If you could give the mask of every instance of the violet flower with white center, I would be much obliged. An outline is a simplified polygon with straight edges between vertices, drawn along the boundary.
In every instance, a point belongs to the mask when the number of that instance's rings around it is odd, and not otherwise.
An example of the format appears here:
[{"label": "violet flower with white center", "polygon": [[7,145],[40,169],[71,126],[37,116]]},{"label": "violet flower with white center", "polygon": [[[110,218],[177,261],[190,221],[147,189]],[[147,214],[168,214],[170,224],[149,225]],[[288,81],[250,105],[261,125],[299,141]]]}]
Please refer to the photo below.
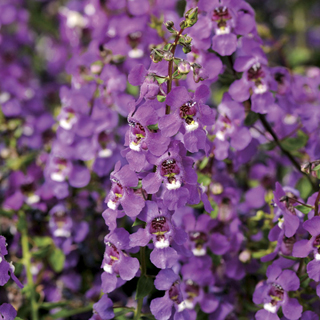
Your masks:
[{"label": "violet flower with white center", "polygon": [[183,265],[181,271],[184,280],[180,287],[182,291],[186,308],[192,316],[190,317],[196,319],[196,311],[194,310],[197,304],[199,303],[201,310],[205,312],[210,314],[216,310],[219,304],[218,300],[214,294],[205,291],[205,287],[214,285],[214,276],[212,272],[212,260],[208,257],[202,260],[198,259],[194,259]]},{"label": "violet flower with white center", "polygon": [[303,258],[308,256],[312,251],[314,259],[308,263],[307,268],[307,272],[310,278],[316,281],[320,281],[320,216],[316,216],[308,220],[303,223],[303,228],[309,232],[311,236],[310,240],[303,240],[299,241],[294,244],[293,251],[292,255],[296,257]]},{"label": "violet flower with white center", "polygon": [[136,217],[140,212],[144,206],[145,202],[143,198],[135,194],[133,190],[129,187],[136,187],[138,184],[138,178],[135,172],[130,169],[128,164],[120,168],[122,164],[118,161],[113,172],[111,173],[110,178],[112,182],[112,186],[110,191],[105,201],[110,209],[115,210],[121,205],[126,214],[130,217]]},{"label": "violet flower with white center", "polygon": [[[128,255],[124,250],[129,249],[129,232],[122,228],[120,228],[115,230],[111,233],[106,236],[104,240],[106,247],[103,261],[101,267],[104,271],[101,277],[102,283],[102,289],[104,293],[108,293],[113,291],[117,287],[122,284],[126,281],[131,280],[135,276],[139,269],[139,262],[137,258],[133,258]],[[119,278],[117,277],[119,274]]]},{"label": "violet flower with white center", "polygon": [[129,146],[130,150],[126,150],[121,154],[125,155],[131,168],[136,171],[141,171],[143,167],[147,165],[148,163],[146,159],[147,151],[156,156],[161,156],[167,149],[171,139],[165,136],[160,130],[150,130],[148,126],[157,124],[159,119],[157,114],[153,107],[153,101],[147,101],[135,111],[131,112],[128,117],[128,121],[130,128],[127,132],[125,145]]},{"label": "violet flower with white center", "polygon": [[186,233],[181,229],[176,227],[171,219],[170,213],[159,203],[159,207],[156,202],[146,201],[146,224],[145,228],[141,228],[135,233],[130,236],[130,247],[137,247],[135,246],[145,247],[152,239],[154,246],[154,248],[150,255],[151,262],[157,267],[161,269],[170,268],[174,266],[178,260],[178,255],[175,249],[179,250],[179,246],[185,242],[187,237]]},{"label": "violet flower with white center", "polygon": [[207,140],[205,127],[214,125],[215,118],[215,111],[203,103],[208,99],[211,90],[205,85],[201,85],[195,91],[194,95],[190,95],[185,87],[176,87],[169,93],[166,99],[166,104],[171,106],[171,113],[160,118],[159,123],[159,127],[162,131],[162,135],[166,137],[172,137],[180,131],[183,135],[183,141],[187,150],[191,152],[196,152],[201,149],[208,153],[210,148]]},{"label": "violet flower with white center", "polygon": [[252,139],[249,129],[244,126],[243,122],[245,118],[245,112],[242,105],[236,102],[231,99],[229,94],[225,93],[223,97],[222,102],[218,105],[219,116],[216,122],[214,133],[216,134],[216,138],[214,141],[215,147],[214,151],[217,159],[222,160],[228,156],[229,145],[228,141],[230,137],[230,146],[238,151],[242,150],[248,146]]},{"label": "violet flower with white center", "polygon": [[289,198],[288,201],[285,201],[286,194],[279,183],[277,181],[276,188],[274,194],[274,201],[277,206],[280,210],[280,212],[283,216],[283,218],[280,218],[278,223],[270,232],[280,233],[280,229],[284,229],[285,236],[289,238],[293,236],[296,232],[299,227],[300,223],[300,219],[296,214],[293,204],[295,201]]},{"label": "violet flower with white center", "polygon": [[277,266],[269,266],[267,270],[267,275],[268,279],[265,284],[257,287],[253,295],[253,302],[256,304],[263,304],[264,309],[258,311],[255,316],[257,320],[263,320],[267,319],[274,320],[279,320],[277,313],[279,308],[282,307],[283,314],[290,320],[295,320],[299,319],[302,313],[302,307],[296,298],[289,298],[288,291],[295,291],[299,289],[300,285],[300,281],[296,273],[290,270],[283,270]]},{"label": "violet flower with white center", "polygon": [[197,185],[197,176],[193,168],[193,159],[185,156],[186,150],[180,141],[172,141],[169,146],[168,151],[158,158],[154,157],[149,157],[149,162],[157,166],[156,172],[149,173],[146,177],[142,179],[142,185],[148,194],[154,194],[158,192],[163,181],[164,187],[163,200],[166,207],[170,210],[175,210],[183,206],[194,199],[189,199],[190,194],[186,186],[189,185]]},{"label": "violet flower with white center", "polygon": [[273,94],[269,91],[273,88],[274,81],[267,66],[267,59],[261,49],[257,47],[251,51],[251,56],[241,56],[237,58],[234,64],[234,69],[238,72],[243,72],[242,78],[240,80],[236,80],[230,85],[229,92],[233,99],[239,102],[243,102],[247,100],[251,97],[251,110],[255,112],[265,114],[268,110],[268,106],[274,102]]},{"label": "violet flower with white center", "polygon": [[171,269],[165,269],[160,271],[156,277],[154,284],[158,290],[165,290],[165,294],[163,297],[154,299],[151,301],[150,308],[151,312],[157,320],[167,320],[172,317],[175,320],[190,320],[187,310],[185,310],[185,305],[180,288],[180,277]]}]

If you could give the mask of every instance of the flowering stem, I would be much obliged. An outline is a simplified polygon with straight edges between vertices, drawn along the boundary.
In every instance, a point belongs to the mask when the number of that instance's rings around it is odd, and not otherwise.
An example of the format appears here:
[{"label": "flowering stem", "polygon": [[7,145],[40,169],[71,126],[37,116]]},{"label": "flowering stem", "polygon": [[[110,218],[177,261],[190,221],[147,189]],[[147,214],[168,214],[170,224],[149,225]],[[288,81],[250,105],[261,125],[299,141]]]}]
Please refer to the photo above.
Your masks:
[{"label": "flowering stem", "polygon": [[28,285],[30,292],[30,300],[31,308],[32,320],[37,320],[39,319],[38,314],[38,305],[36,301],[36,297],[35,286],[33,281],[33,277],[31,271],[31,255],[29,250],[29,246],[27,228],[27,224],[25,215],[24,211],[20,210],[19,213],[19,220],[21,227],[22,225],[21,231],[21,235],[22,253],[23,257],[22,258],[24,266],[25,264]]},{"label": "flowering stem", "polygon": [[[171,91],[172,87],[173,67],[174,58],[173,60],[169,61],[168,70],[168,75],[169,79],[167,83],[167,94]],[[185,28],[181,28],[175,39],[170,51],[173,55],[174,56],[177,45],[180,37],[184,29]],[[166,114],[170,114],[170,106],[168,105],[166,105]]]},{"label": "flowering stem", "polygon": [[[145,251],[145,247],[141,247],[140,250],[140,259],[141,271],[141,275],[146,275],[146,266]],[[135,320],[139,320],[140,318],[143,302],[143,298],[139,298],[137,304],[137,309],[135,310],[134,319]]]}]

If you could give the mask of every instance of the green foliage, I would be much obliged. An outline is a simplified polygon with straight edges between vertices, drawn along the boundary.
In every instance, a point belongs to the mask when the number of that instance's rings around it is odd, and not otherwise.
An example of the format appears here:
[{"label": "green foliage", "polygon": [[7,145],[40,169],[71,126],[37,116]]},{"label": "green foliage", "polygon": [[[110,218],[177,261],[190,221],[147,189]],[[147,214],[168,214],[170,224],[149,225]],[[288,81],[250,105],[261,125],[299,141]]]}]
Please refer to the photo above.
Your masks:
[{"label": "green foliage", "polygon": [[137,289],[135,299],[137,300],[143,298],[148,295],[150,294],[154,287],[153,280],[149,277],[145,275],[142,275],[139,279],[137,286]]},{"label": "green foliage", "polygon": [[58,248],[54,248],[56,249],[51,250],[48,260],[50,265],[55,272],[61,272],[63,269],[64,264],[65,260],[65,256],[63,252]]}]

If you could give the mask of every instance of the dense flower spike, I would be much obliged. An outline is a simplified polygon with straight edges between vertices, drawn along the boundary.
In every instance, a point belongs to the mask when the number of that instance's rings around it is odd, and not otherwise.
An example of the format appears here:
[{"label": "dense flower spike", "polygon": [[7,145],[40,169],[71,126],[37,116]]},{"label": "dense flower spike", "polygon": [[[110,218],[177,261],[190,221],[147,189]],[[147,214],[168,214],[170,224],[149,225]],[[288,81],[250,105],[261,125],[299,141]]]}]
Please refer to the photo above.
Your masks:
[{"label": "dense flower spike", "polygon": [[0,4],[0,67],[2,78],[0,85],[0,161],[1,165],[0,182],[0,278],[1,292],[0,319],[76,318],[97,320],[130,318],[230,320],[234,319],[315,320],[319,317],[320,277],[320,194],[317,181],[320,177],[319,111],[320,97],[320,69],[311,65],[318,61],[318,3],[296,0],[294,6],[286,6],[285,2],[246,0],[91,0],[41,1],[3,0]]}]

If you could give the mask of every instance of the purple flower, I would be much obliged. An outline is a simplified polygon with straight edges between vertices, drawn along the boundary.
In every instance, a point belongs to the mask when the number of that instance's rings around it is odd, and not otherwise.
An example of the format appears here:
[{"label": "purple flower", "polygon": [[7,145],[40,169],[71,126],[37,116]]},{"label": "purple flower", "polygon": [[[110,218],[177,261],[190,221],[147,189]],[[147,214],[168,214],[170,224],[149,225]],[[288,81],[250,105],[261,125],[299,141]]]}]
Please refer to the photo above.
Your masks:
[{"label": "purple flower", "polygon": [[[5,237],[4,237],[0,235],[0,286],[2,286],[7,283],[10,277],[11,275],[12,280],[14,280],[16,284],[17,284],[19,288],[23,288],[23,286],[21,283],[14,274],[15,268],[11,261],[9,264],[6,260],[4,256],[8,254],[6,247],[7,246]],[[10,272],[10,276],[9,275]]]},{"label": "purple flower", "polygon": [[156,278],[154,283],[155,287],[159,290],[166,290],[165,295],[161,298],[157,298],[152,300],[150,306],[151,312],[157,320],[168,320],[172,315],[174,320],[190,320],[189,315],[185,308],[185,304],[181,293],[179,277],[172,269],[164,269],[159,272]]},{"label": "purple flower", "polygon": [[282,270],[279,266],[268,266],[267,273],[268,279],[265,284],[258,286],[255,291],[253,297],[253,302],[257,304],[263,304],[264,308],[256,313],[256,320],[262,320],[266,319],[275,320],[280,320],[276,313],[281,306],[283,313],[289,320],[296,320],[301,316],[302,308],[297,299],[289,298],[287,291],[295,291],[299,289],[300,285],[300,281],[295,272],[288,270]]},{"label": "purple flower", "polygon": [[147,245],[151,239],[155,247],[151,253],[150,258],[151,262],[157,267],[163,269],[173,267],[178,260],[178,256],[177,251],[169,246],[172,244],[175,248],[185,242],[187,236],[183,230],[176,227],[171,220],[171,214],[159,203],[160,207],[156,202],[147,201],[146,204],[147,215],[146,220],[146,228],[141,228],[135,233],[130,236],[130,246],[133,247],[138,246],[143,247]]},{"label": "purple flower", "polygon": [[0,307],[0,315],[1,319],[6,320],[14,320],[17,314],[17,312],[14,307],[10,304],[6,303],[3,303]]},{"label": "purple flower", "polygon": [[307,271],[310,278],[316,281],[320,281],[320,216],[316,216],[303,223],[303,228],[309,232],[312,237],[308,240],[302,240],[295,243],[293,249],[293,256],[302,258],[308,256],[312,250],[314,256],[314,260],[310,261],[307,266]]},{"label": "purple flower", "polygon": [[187,150],[191,152],[196,152],[200,149],[205,150],[207,154],[209,150],[209,146],[207,142],[205,127],[213,125],[215,120],[215,112],[208,106],[202,103],[206,101],[210,93],[209,88],[205,85],[201,85],[196,90],[194,96],[189,94],[189,93],[185,87],[176,87],[169,93],[166,99],[166,103],[172,108],[171,113],[162,117],[159,121],[159,127],[162,131],[162,134],[167,137],[174,136],[179,130],[183,135],[183,141]]},{"label": "purple flower", "polygon": [[[105,272],[101,275],[102,285],[102,289],[104,293],[108,293],[113,291],[117,286],[122,285],[126,281],[131,280],[136,274],[139,269],[139,262],[137,258],[133,258],[128,255],[124,250],[129,249],[129,232],[122,228],[119,228],[114,231],[106,236],[104,240],[106,247],[103,261],[101,267]],[[119,278],[116,277],[119,275]]]},{"label": "purple flower", "polygon": [[149,162],[157,166],[156,172],[148,174],[142,181],[143,188],[145,189],[148,194],[154,194],[158,192],[163,181],[164,190],[163,197],[164,205],[168,207],[169,210],[175,210],[181,207],[190,201],[189,198],[189,191],[187,188],[188,185],[196,185],[197,181],[197,176],[192,167],[193,163],[193,159],[185,156],[186,151],[183,145],[180,141],[172,141],[167,152],[158,158],[152,157]]},{"label": "purple flower", "polygon": [[300,219],[296,216],[295,208],[294,210],[293,204],[295,201],[291,199],[286,200],[286,194],[279,183],[277,181],[276,185],[276,189],[274,193],[274,201],[280,211],[280,214],[284,217],[279,219],[278,227],[281,229],[283,228],[284,230],[285,236],[289,238],[293,236],[296,232],[299,227],[300,223]]},{"label": "purple flower", "polygon": [[144,206],[144,199],[134,193],[132,187],[136,187],[138,184],[138,178],[134,171],[131,170],[128,165],[123,166],[120,170],[121,164],[119,160],[116,165],[114,170],[111,174],[110,178],[112,182],[112,186],[110,191],[105,201],[110,209],[115,210],[121,205],[126,214],[131,217],[134,217],[138,215]]},{"label": "purple flower", "polygon": [[229,92],[232,98],[238,102],[242,102],[249,99],[251,95],[251,100],[252,103],[251,110],[258,113],[266,113],[268,110],[268,106],[272,104],[274,101],[272,94],[269,90],[273,88],[272,86],[274,81],[267,66],[267,59],[261,49],[257,47],[258,48],[253,49],[250,56],[242,56],[237,58],[234,65],[234,69],[238,72],[243,72],[242,78],[233,82],[229,88]]},{"label": "purple flower", "polygon": [[98,302],[93,305],[93,316],[89,319],[92,320],[105,320],[114,319],[113,304],[112,299],[108,298],[107,294],[104,294],[100,299]]}]

